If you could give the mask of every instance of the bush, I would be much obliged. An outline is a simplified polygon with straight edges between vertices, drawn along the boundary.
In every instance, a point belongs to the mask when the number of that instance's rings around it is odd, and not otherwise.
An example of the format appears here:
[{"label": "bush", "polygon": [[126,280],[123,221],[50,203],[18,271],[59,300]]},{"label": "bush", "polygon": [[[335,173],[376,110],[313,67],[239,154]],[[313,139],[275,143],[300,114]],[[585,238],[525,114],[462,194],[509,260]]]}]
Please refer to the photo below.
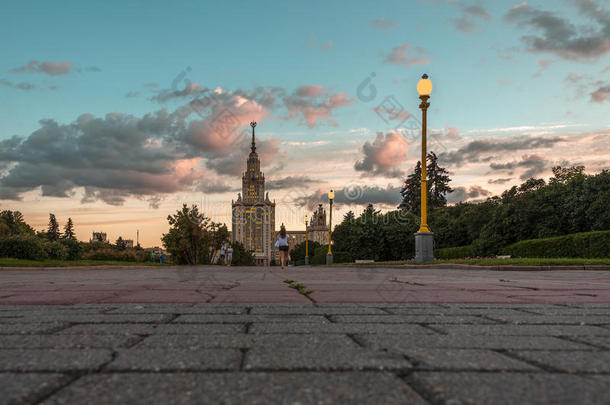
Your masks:
[{"label": "bush", "polygon": [[465,245],[467,246],[452,247],[436,249],[434,251],[434,257],[437,259],[455,259],[464,258],[475,257],[475,254],[473,245]]},{"label": "bush", "polygon": [[[310,264],[315,265],[325,265],[328,251],[328,245],[324,245],[315,249],[313,257],[310,258]],[[338,251],[333,251],[333,263],[347,263],[354,262],[353,257],[350,252]]]},{"label": "bush", "polygon": [[48,252],[45,246],[45,241],[37,237],[27,237],[23,238],[19,237],[0,238],[0,257],[6,257],[31,260],[43,260],[48,258]]},{"label": "bush", "polygon": [[66,260],[79,260],[82,258],[83,248],[83,243],[76,240],[70,239],[62,239],[59,241],[67,250],[67,255]]},{"label": "bush", "polygon": [[352,256],[349,252],[333,252],[334,257],[333,258],[333,262],[336,263],[350,263],[354,262],[354,260]]},{"label": "bush", "polygon": [[510,245],[502,249],[502,253],[516,257],[536,257],[545,258],[554,257],[558,258],[562,257],[575,258],[601,258],[610,257],[610,231],[597,231],[593,232],[577,233],[557,237],[538,239],[524,240]]},{"label": "bush", "polygon": [[66,246],[59,241],[52,241],[54,242],[49,242],[45,244],[45,248],[47,252],[47,256],[49,259],[60,260],[67,260],[69,253],[67,246]]},{"label": "bush", "polygon": [[82,258],[86,260],[107,260],[118,261],[141,262],[149,261],[150,257],[148,252],[134,249],[119,250],[107,245],[105,247],[101,247],[94,249],[88,249],[83,253]]}]

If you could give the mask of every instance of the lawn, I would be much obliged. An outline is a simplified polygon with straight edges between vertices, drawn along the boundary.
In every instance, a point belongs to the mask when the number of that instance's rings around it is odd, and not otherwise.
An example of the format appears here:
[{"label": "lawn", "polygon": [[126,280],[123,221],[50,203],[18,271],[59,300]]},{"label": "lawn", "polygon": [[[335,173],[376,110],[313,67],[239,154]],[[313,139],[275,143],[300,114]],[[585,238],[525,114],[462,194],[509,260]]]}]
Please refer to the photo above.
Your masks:
[{"label": "lawn", "polygon": [[[504,265],[511,266],[548,266],[552,265],[561,266],[573,265],[577,266],[590,265],[610,265],[610,258],[598,258],[594,259],[576,258],[512,258],[508,259],[488,258],[474,258],[472,259],[456,259],[436,260],[433,262],[428,262],[422,263],[427,265],[440,264],[462,264],[488,266],[500,266]],[[411,261],[395,261],[393,262],[383,262],[356,264],[352,263],[342,265],[357,266],[363,266],[368,267],[373,266],[396,265],[401,265],[416,264]]]},{"label": "lawn", "polygon": [[40,260],[42,261],[8,258],[0,258],[0,267],[57,267],[80,266],[105,266],[109,265],[118,266],[165,266],[168,264],[161,264],[157,262],[134,262],[122,261],[100,260],[78,260],[74,261],[60,260]]}]

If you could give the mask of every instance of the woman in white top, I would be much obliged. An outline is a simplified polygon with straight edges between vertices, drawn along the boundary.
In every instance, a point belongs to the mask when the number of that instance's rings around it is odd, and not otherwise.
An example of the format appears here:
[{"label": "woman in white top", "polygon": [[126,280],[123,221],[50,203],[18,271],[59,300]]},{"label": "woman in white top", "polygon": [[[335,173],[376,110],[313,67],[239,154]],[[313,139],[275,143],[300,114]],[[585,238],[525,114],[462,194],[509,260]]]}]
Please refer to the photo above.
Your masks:
[{"label": "woman in white top", "polygon": [[279,248],[281,265],[282,269],[284,269],[286,264],[288,260],[289,250],[289,236],[286,232],[285,226],[282,224],[280,229],[280,233],[278,235],[276,245]]}]

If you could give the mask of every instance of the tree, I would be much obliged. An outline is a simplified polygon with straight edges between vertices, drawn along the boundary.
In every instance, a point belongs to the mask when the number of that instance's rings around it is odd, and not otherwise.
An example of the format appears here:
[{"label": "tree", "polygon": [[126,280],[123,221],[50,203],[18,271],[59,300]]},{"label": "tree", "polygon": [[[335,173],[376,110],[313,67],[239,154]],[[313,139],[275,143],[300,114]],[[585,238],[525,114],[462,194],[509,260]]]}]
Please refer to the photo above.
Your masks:
[{"label": "tree", "polygon": [[127,247],[127,245],[124,239],[120,236],[119,236],[115,243],[117,248],[120,250],[125,250]]},{"label": "tree", "polygon": [[50,241],[57,241],[60,237],[60,230],[56,218],[54,214],[50,213],[49,216],[49,222],[47,232],[47,239]]},{"label": "tree", "polygon": [[33,236],[35,233],[34,229],[26,223],[23,216],[20,211],[5,210],[0,212],[0,237],[9,236]]},{"label": "tree", "polygon": [[[427,177],[428,195],[427,200],[429,209],[445,206],[447,202],[445,195],[453,190],[449,185],[451,180],[446,169],[438,166],[438,157],[433,151],[427,154]],[[404,198],[398,208],[410,211],[416,215],[420,215],[421,191],[421,174],[422,172],[421,161],[417,161],[413,173],[408,176],[401,190],[401,196]]]},{"label": "tree", "polygon": [[177,210],[176,214],[167,216],[170,227],[169,232],[162,235],[162,241],[167,251],[171,253],[173,260],[178,264],[209,264],[212,256],[213,250],[219,248],[221,244],[228,239],[228,231],[225,225],[213,222],[210,218],[199,212],[198,208],[194,205],[189,209],[184,203],[181,210]]},{"label": "tree", "polygon": [[[290,252],[290,255],[293,262],[304,260],[305,256],[306,245],[305,241],[298,244],[296,244]],[[309,240],[307,248],[309,257],[313,257],[315,249],[321,246],[317,241]]]},{"label": "tree", "polygon": [[353,211],[351,210],[344,214],[343,221],[341,222],[351,222],[355,219],[355,215]]},{"label": "tree", "polygon": [[64,228],[64,233],[63,238],[65,239],[76,240],[76,238],[74,232],[74,227],[71,218],[68,218],[68,220]]},{"label": "tree", "polygon": [[232,243],[233,250],[233,254],[231,264],[233,266],[254,266],[255,264],[254,258],[250,252],[246,251],[244,245],[236,241]]},{"label": "tree", "polygon": [[550,179],[550,183],[559,183],[566,184],[570,180],[574,178],[584,176],[584,172],[585,166],[572,166],[564,168],[560,166],[556,166],[552,168],[552,170],[554,177]]}]

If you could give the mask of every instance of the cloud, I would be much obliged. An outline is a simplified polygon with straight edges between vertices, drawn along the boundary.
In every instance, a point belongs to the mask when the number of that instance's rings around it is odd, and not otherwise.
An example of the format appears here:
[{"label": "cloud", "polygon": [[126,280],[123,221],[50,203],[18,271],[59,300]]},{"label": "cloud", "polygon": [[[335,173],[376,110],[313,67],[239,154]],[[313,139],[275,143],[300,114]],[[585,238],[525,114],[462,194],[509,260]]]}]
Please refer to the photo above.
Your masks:
[{"label": "cloud", "polygon": [[539,155],[532,154],[530,155],[523,155],[520,161],[516,161],[504,163],[491,163],[490,168],[494,170],[512,170],[518,168],[526,168],[525,172],[521,173],[520,180],[526,180],[544,172],[548,166],[548,161]]},{"label": "cloud", "polygon": [[366,141],[362,147],[364,158],[355,163],[354,168],[357,171],[361,171],[365,175],[382,175],[392,177],[400,177],[402,173],[398,169],[401,163],[405,161],[408,149],[408,143],[406,138],[399,131],[391,131],[385,134],[378,132],[373,142]]},{"label": "cloud", "polygon": [[400,26],[400,24],[392,20],[387,19],[383,18],[379,18],[371,21],[371,25],[374,29],[381,30],[388,30],[396,28]]},{"label": "cloud", "polygon": [[62,62],[53,62],[49,61],[41,62],[34,60],[32,60],[27,63],[29,64],[19,67],[10,70],[10,72],[21,73],[41,73],[53,76],[64,75],[68,74],[73,66],[74,66],[74,62],[70,61]]},{"label": "cloud", "polygon": [[170,89],[166,89],[159,91],[157,95],[151,98],[152,101],[156,101],[160,103],[166,102],[173,99],[178,99],[187,97],[192,96],[198,96],[206,93],[211,90],[207,88],[201,88],[200,84],[196,82],[191,82],[185,85],[184,89],[180,90]]},{"label": "cloud", "polygon": [[455,203],[462,202],[467,200],[472,199],[487,197],[491,196],[491,192],[482,188],[482,186],[474,185],[468,188],[460,186],[458,187],[454,187],[452,192],[448,193],[446,197],[448,203]]},{"label": "cloud", "polygon": [[289,176],[274,180],[267,180],[265,185],[265,189],[270,190],[286,189],[295,188],[304,188],[316,181],[306,176]]},{"label": "cloud", "polygon": [[537,72],[533,74],[533,77],[539,77],[545,69],[546,70],[553,62],[554,61],[547,59],[539,59],[536,63],[536,65],[540,68]]},{"label": "cloud", "polygon": [[319,41],[317,37],[316,36],[312,34],[308,39],[302,46],[302,47],[307,48],[312,48],[319,49],[325,52],[327,52],[332,48],[333,44],[334,43],[330,40],[326,41]]},{"label": "cloud", "polygon": [[351,104],[354,99],[350,99],[348,94],[341,92],[332,94],[321,86],[301,86],[291,94],[282,99],[284,105],[288,111],[288,113],[285,119],[293,119],[301,116],[300,124],[312,128],[318,125],[320,120],[325,120],[329,125],[334,126],[338,125],[331,118],[334,110]]},{"label": "cloud", "polygon": [[386,56],[384,62],[388,64],[395,64],[402,65],[409,67],[419,64],[429,64],[430,60],[424,56],[428,53],[424,48],[418,47],[415,48],[415,54],[417,55],[412,55],[411,48],[411,44],[406,42],[393,48],[391,52]]},{"label": "cloud", "polygon": [[590,94],[591,98],[591,102],[600,103],[602,103],[610,99],[610,85],[606,85],[599,88]]},{"label": "cloud", "polygon": [[521,35],[521,39],[531,52],[542,53],[552,53],[569,60],[595,60],[602,56],[610,51],[610,12],[598,6],[594,0],[579,0],[574,2],[578,7],[581,14],[590,20],[592,24],[578,28],[571,22],[566,19],[557,16],[552,12],[537,9],[524,2],[510,9],[504,17],[506,21],[515,23],[520,27],[529,28],[536,33]]},{"label": "cloud", "polygon": [[96,66],[87,66],[89,67],[85,67],[83,70],[87,72],[100,72],[103,70],[100,67]]},{"label": "cloud", "polygon": [[504,184],[512,180],[512,178],[499,178],[497,179],[489,179],[488,182],[490,184]]},{"label": "cloud", "polygon": [[555,144],[565,139],[557,136],[549,137],[520,136],[509,139],[498,140],[496,139],[485,139],[472,141],[455,151],[440,153],[439,160],[445,164],[452,165],[462,164],[466,162],[472,163],[473,162],[488,161],[494,153],[510,152],[524,149],[529,150],[539,148],[549,148],[554,146]]},{"label": "cloud", "polygon": [[126,98],[134,98],[139,96],[140,94],[140,92],[134,91],[129,91],[131,92],[127,92],[125,95]]},{"label": "cloud", "polygon": [[19,82],[21,83],[14,84],[10,81],[4,79],[0,79],[0,85],[7,87],[9,87],[16,88],[21,90],[28,91],[36,88],[37,87],[33,84],[26,82]]},{"label": "cloud", "polygon": [[[334,201],[336,204],[355,205],[363,205],[374,204],[390,206],[396,207],[402,200],[400,192],[400,188],[389,186],[386,188],[375,186],[369,186],[352,184],[344,188],[335,191],[335,197]],[[316,192],[310,195],[297,198],[295,203],[301,206],[305,206],[313,210],[319,203],[324,203],[328,202],[328,193],[324,193],[318,189]]]},{"label": "cloud", "polygon": [[475,21],[476,19],[484,21],[488,21],[492,18],[485,8],[480,5],[474,4],[469,5],[460,5],[462,9],[461,15],[456,19],[452,20],[456,29],[463,33],[469,33],[473,31],[476,26]]}]

